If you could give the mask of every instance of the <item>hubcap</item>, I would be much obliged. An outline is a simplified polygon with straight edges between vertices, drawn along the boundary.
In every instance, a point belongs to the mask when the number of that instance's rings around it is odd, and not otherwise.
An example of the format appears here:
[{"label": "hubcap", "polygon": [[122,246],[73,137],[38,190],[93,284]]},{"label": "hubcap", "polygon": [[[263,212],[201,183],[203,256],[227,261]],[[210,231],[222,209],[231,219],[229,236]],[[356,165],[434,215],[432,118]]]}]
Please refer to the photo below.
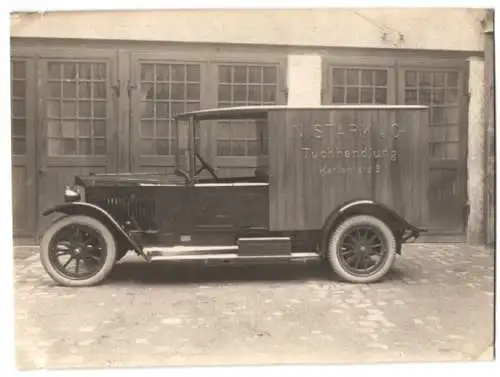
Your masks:
[{"label": "hubcap", "polygon": [[337,252],[338,258],[343,268],[353,275],[364,276],[370,275],[376,272],[383,264],[387,257],[387,248],[385,238],[377,228],[368,225],[352,227],[346,231],[341,238]]}]

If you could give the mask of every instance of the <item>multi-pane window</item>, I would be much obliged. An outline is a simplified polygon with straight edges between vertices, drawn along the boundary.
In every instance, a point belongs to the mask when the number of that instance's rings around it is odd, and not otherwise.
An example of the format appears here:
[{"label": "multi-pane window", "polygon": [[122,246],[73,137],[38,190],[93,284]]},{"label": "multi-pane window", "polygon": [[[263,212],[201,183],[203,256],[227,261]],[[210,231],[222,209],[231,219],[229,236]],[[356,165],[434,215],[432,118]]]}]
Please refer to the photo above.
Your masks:
[{"label": "multi-pane window", "polygon": [[200,65],[194,64],[179,64],[141,63],[140,68],[141,120],[140,130],[141,146],[141,155],[175,155],[175,145],[176,129],[172,120],[173,116],[182,112],[198,110],[200,106]]},{"label": "multi-pane window", "polygon": [[430,150],[432,158],[441,159],[458,159],[459,129],[459,73],[456,71],[439,71],[407,70],[405,73],[405,104],[411,105],[416,104],[430,106],[431,123],[430,132]]},{"label": "multi-pane window", "polygon": [[17,155],[24,155],[26,152],[26,63],[23,61],[13,61],[11,64],[11,104],[12,108],[11,115],[12,154]]},{"label": "multi-pane window", "polygon": [[[274,65],[218,65],[218,107],[257,105],[276,105],[278,100],[278,67]],[[262,145],[262,139],[258,134],[261,129],[255,122],[247,121],[219,121],[218,125],[217,140],[217,155],[222,156],[254,156],[266,153]]]},{"label": "multi-pane window", "polygon": [[106,154],[106,128],[108,113],[108,102],[107,98],[108,84],[107,64],[99,62],[70,62],[48,62],[47,105],[46,111],[48,130],[48,152],[50,156],[70,155],[75,156],[86,156],[90,155],[97,156]]},{"label": "multi-pane window", "polygon": [[388,100],[388,73],[387,69],[377,69],[331,68],[331,80],[330,84],[332,89],[332,96],[331,100],[333,104],[387,104]]}]

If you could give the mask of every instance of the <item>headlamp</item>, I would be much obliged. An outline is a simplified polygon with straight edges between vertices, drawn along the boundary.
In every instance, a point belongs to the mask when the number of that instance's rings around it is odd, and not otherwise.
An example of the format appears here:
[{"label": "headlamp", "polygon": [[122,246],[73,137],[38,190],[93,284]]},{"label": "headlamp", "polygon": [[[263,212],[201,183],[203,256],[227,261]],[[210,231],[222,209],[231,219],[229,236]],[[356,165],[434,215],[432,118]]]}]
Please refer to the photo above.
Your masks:
[{"label": "headlamp", "polygon": [[71,202],[80,201],[81,199],[81,195],[77,190],[70,187],[71,186],[66,186],[64,193],[64,196],[65,202]]}]

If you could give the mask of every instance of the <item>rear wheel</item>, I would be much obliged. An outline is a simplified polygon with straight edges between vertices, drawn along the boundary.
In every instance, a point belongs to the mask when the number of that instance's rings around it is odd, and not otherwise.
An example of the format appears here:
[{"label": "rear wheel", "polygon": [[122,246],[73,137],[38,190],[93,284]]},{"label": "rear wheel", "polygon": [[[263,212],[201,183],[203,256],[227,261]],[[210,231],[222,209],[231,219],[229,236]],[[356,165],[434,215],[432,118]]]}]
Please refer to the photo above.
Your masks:
[{"label": "rear wheel", "polygon": [[394,262],[397,251],[397,244],[396,239],[391,229],[386,223],[375,217],[367,215],[358,215],[347,219],[340,224],[337,228],[333,230],[329,243],[327,253],[327,259],[334,272],[344,280],[355,283],[373,283],[382,279],[390,269]]},{"label": "rear wheel", "polygon": [[64,217],[55,221],[47,230],[42,239],[40,247],[41,261],[45,270],[53,280],[62,285],[74,287],[95,285],[102,282],[108,275],[113,267],[117,256],[117,251],[115,239],[107,227],[97,220],[86,216],[77,215]]}]

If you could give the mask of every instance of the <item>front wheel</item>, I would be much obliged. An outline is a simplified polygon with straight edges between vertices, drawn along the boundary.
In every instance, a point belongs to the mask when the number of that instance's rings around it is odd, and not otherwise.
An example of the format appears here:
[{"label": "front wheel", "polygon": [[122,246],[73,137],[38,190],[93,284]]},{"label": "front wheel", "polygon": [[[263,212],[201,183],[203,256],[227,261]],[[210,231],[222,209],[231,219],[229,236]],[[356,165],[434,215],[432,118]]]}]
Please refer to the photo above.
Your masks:
[{"label": "front wheel", "polygon": [[389,226],[379,219],[375,217],[367,215],[358,215],[347,219],[334,229],[329,242],[327,253],[327,258],[330,265],[336,274],[344,280],[354,283],[373,283],[382,279],[390,269],[394,262],[397,251],[397,244],[395,236]]},{"label": "front wheel", "polygon": [[107,277],[114,265],[117,255],[117,249],[115,239],[107,227],[94,218],[78,215],[62,217],[55,221],[45,232],[40,245],[41,262],[45,270],[53,280],[62,285],[74,287],[97,285]]}]

